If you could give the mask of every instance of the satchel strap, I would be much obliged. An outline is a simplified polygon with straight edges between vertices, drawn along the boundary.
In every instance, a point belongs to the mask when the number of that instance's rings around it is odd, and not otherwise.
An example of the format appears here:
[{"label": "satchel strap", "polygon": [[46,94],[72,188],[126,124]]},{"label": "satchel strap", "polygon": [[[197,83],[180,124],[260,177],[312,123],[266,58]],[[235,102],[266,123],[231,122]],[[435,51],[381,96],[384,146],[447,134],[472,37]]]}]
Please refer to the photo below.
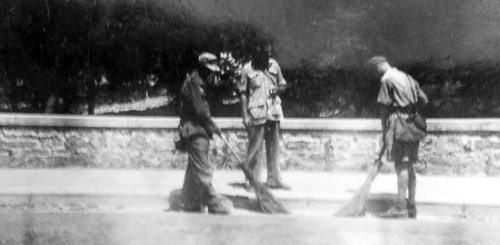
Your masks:
[{"label": "satchel strap", "polygon": [[418,97],[416,89],[416,84],[414,83],[412,78],[407,74],[406,74],[409,81],[412,94],[414,96],[415,104],[409,104],[410,114],[414,114],[418,113],[417,109],[415,105],[417,102],[418,104]]}]

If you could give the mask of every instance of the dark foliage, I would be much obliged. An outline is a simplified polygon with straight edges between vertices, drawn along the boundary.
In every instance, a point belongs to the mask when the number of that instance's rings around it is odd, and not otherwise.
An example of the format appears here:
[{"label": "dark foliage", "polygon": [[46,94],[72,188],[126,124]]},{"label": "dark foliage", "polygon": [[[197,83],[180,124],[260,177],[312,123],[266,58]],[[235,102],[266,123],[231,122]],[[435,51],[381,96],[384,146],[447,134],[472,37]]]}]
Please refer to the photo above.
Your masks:
[{"label": "dark foliage", "polygon": [[[284,70],[284,75],[291,87],[282,96],[284,112],[287,117],[378,117],[378,111],[376,101],[379,85],[380,77],[372,71],[362,68],[341,69],[331,68],[319,68],[306,62],[300,68]],[[422,63],[396,65],[400,69],[407,72],[417,80],[429,98],[429,103],[423,110],[424,115],[435,118],[488,117],[496,117],[500,115],[500,100],[497,96],[500,92],[500,65],[493,62],[481,62],[473,64],[451,65],[446,66],[432,60]]]},{"label": "dark foliage", "polygon": [[[234,59],[245,62],[260,44],[273,42],[260,28],[248,23],[231,22],[215,25],[197,17],[191,12],[164,1],[142,0],[1,0],[0,5],[0,101],[1,111],[44,112],[48,98],[52,96],[64,102],[59,113],[75,113],[71,108],[76,104],[87,104],[90,115],[96,103],[125,101],[142,96],[149,92],[167,90],[169,95],[175,98],[185,76],[196,64],[197,53],[207,51],[217,54],[221,52],[231,52]],[[285,117],[377,117],[376,97],[380,79],[362,66],[347,68],[321,67],[304,61],[300,67],[283,69],[284,75],[291,87],[282,95]],[[400,65],[400,68],[413,76],[420,82],[430,101],[423,113],[429,117],[494,117],[500,115],[499,83],[500,73],[498,64],[489,62],[457,65],[449,61],[439,62],[432,59],[424,63]],[[232,74],[226,74],[223,85],[213,90],[211,98],[215,116],[240,116],[238,104],[223,105],[224,99],[234,97]]]},{"label": "dark foliage", "polygon": [[[75,0],[71,1],[61,0],[5,0],[0,3],[0,32],[5,34],[0,37],[0,65],[2,88],[9,94],[7,99],[13,111],[21,111],[17,106],[20,102],[28,104],[29,111],[40,112],[44,110],[45,102],[51,94],[64,99],[65,103],[70,104],[82,99],[88,101],[90,114],[97,98],[114,101],[129,97],[152,86],[167,88],[171,96],[175,96],[184,77],[196,65],[197,54],[203,51],[209,51],[217,54],[222,51],[231,52],[237,59],[246,59],[253,43],[261,40],[264,35],[258,28],[247,24],[231,22],[216,26],[205,23],[179,7],[174,8],[166,2],[145,0]],[[99,87],[104,76],[110,85],[105,89]],[[157,81],[151,82],[147,77],[156,77]]]}]

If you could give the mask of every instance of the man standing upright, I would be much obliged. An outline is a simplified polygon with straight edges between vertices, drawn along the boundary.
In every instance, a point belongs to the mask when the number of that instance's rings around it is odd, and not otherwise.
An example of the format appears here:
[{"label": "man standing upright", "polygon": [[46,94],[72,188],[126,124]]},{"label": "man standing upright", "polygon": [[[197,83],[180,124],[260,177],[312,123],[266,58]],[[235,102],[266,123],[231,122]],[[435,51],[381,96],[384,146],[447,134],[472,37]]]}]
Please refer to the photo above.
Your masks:
[{"label": "man standing upright", "polygon": [[[416,176],[414,166],[418,159],[418,152],[419,142],[404,142],[396,139],[395,134],[396,121],[402,118],[407,119],[416,113],[416,107],[427,104],[428,100],[426,96],[416,81],[407,74],[390,65],[385,57],[380,56],[376,56],[369,61],[377,70],[382,75],[380,88],[377,101],[381,106],[381,117],[384,143],[387,151],[388,160],[393,160],[395,163],[395,169],[397,176],[398,193],[397,198],[396,205],[390,209],[387,213],[382,215],[382,217],[405,217],[416,218],[416,206],[415,202],[416,182]],[[408,157],[408,161],[404,161],[404,157]],[[408,189],[408,199],[405,198]]]},{"label": "man standing upright", "polygon": [[282,75],[280,67],[274,59],[270,58],[271,52],[271,46],[267,44],[258,46],[252,57],[251,61],[244,65],[241,73],[241,77],[238,87],[241,98],[243,125],[244,124],[249,134],[249,144],[246,162],[249,168],[254,171],[255,178],[260,181],[260,169],[255,167],[260,164],[260,162],[263,145],[265,140],[267,165],[267,180],[266,184],[269,188],[290,189],[290,187],[284,184],[281,177],[280,168],[279,144],[280,122],[283,118],[280,95],[284,91],[286,86],[286,82]]},{"label": "man standing upright", "polygon": [[205,206],[208,206],[208,212],[216,214],[228,214],[232,211],[233,206],[230,200],[218,197],[212,185],[213,167],[209,161],[209,140],[214,133],[219,133],[219,130],[212,119],[208,103],[206,99],[206,87],[210,79],[214,79],[214,72],[218,72],[217,59],[215,55],[208,53],[202,53],[198,58],[199,63],[197,68],[184,80],[181,90],[180,97],[181,104],[180,109],[180,122],[179,129],[181,138],[184,143],[179,147],[188,153],[188,162],[182,192],[182,208],[186,211],[195,212],[199,212],[203,211]]}]

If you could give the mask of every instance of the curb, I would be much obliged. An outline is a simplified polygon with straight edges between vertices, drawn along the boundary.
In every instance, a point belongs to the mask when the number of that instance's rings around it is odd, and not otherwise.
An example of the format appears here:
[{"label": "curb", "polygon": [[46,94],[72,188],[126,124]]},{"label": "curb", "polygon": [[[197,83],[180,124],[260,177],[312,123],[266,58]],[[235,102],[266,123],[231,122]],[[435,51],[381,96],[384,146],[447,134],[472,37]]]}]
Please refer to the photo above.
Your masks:
[{"label": "curb", "polygon": [[[156,212],[163,212],[169,210],[169,195],[148,193],[123,193],[119,194],[103,193],[52,193],[48,192],[38,193],[5,193],[0,193],[0,211],[10,211],[14,210],[48,212],[83,212],[87,211],[98,212],[133,212],[137,211]],[[500,205],[485,205],[457,203],[417,202],[418,217],[433,217],[433,219],[452,220],[495,221],[500,221]],[[288,209],[293,216],[332,216],[349,201],[349,199],[331,198],[327,199],[309,198],[286,198],[274,195]],[[371,195],[367,203],[367,216],[375,216],[388,210],[394,202],[394,195]],[[259,213],[258,203],[252,192],[245,195],[220,192],[219,194],[226,196],[232,200],[236,209]]]}]

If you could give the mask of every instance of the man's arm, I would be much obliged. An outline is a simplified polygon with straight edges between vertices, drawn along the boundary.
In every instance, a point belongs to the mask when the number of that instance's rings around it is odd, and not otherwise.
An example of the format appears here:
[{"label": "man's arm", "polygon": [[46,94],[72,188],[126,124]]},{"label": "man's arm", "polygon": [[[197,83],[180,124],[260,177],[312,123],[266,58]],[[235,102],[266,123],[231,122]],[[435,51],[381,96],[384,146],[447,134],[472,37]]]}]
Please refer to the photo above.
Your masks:
[{"label": "man's arm", "polygon": [[288,88],[287,83],[283,76],[281,69],[279,65],[276,61],[272,60],[274,61],[273,64],[275,67],[277,71],[276,78],[277,76],[277,83],[278,87],[273,91],[271,92],[271,96],[278,96],[280,95]]},{"label": "man's arm", "polygon": [[288,87],[287,85],[278,85],[277,89],[271,91],[270,94],[271,98],[273,96],[278,96],[282,94]]},{"label": "man's arm", "polygon": [[382,80],[377,99],[377,103],[378,103],[380,107],[379,111],[380,115],[382,132],[383,147],[380,152],[378,158],[379,161],[385,152],[386,148],[385,149],[386,138],[385,138],[388,130],[388,126],[387,123],[389,115],[389,109],[391,105],[392,101],[392,100],[389,95],[389,90],[388,86],[387,81]]},{"label": "man's arm", "polygon": [[185,91],[186,94],[194,115],[196,122],[200,124],[207,132],[210,137],[213,133],[217,133],[218,129],[213,120],[210,112],[209,105],[206,99],[202,97],[201,91],[199,86],[194,83],[189,83],[187,87],[187,91]]},{"label": "man's arm", "polygon": [[248,103],[248,99],[245,93],[241,93],[240,95],[241,103],[241,113],[243,121],[244,126],[247,128],[251,125],[251,121],[249,116],[248,113],[247,107]]},{"label": "man's arm", "polygon": [[243,121],[244,126],[247,128],[251,125],[251,120],[248,114],[248,99],[247,95],[248,91],[248,81],[247,74],[248,74],[247,70],[243,68],[241,72],[241,74],[239,82],[237,88],[238,86],[238,91],[240,95],[241,105],[241,114]]},{"label": "man's arm", "polygon": [[417,105],[419,106],[423,106],[427,104],[428,103],[428,99],[424,92],[423,91],[420,87],[418,83],[418,82],[415,81],[416,88],[417,94],[417,100],[418,98]]},{"label": "man's arm", "polygon": [[379,92],[377,98],[377,103],[378,103],[385,106],[389,106],[392,104],[392,100],[390,94],[389,82],[386,80],[381,80],[381,82]]},{"label": "man's arm", "polygon": [[188,95],[189,101],[191,105],[195,117],[198,122],[207,122],[210,118],[211,116],[208,103],[202,96],[201,93],[200,88],[193,83],[190,83],[187,87],[188,91],[186,91]]},{"label": "man's arm", "polygon": [[389,114],[389,110],[387,106],[381,105],[380,106],[379,112],[380,114],[381,124],[382,128],[382,132],[385,133],[387,129],[387,121]]}]

